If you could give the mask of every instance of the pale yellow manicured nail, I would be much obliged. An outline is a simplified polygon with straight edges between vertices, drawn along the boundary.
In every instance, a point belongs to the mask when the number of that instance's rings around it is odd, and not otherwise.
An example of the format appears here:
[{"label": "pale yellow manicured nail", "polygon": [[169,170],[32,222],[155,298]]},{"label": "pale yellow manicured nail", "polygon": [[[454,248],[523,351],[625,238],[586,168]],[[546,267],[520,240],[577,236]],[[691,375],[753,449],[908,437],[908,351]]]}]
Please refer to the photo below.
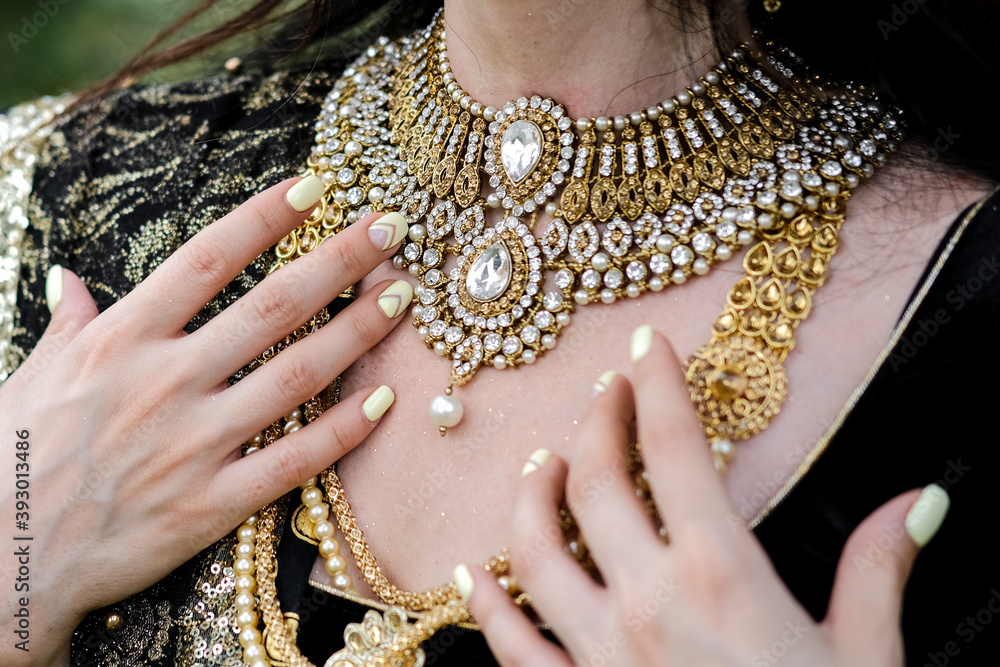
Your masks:
[{"label": "pale yellow manicured nail", "polygon": [[474,585],[474,581],[470,570],[466,565],[461,564],[455,567],[453,574],[454,582],[461,598],[463,602],[467,602],[473,593]]},{"label": "pale yellow manicured nail", "polygon": [[292,186],[286,193],[286,200],[296,211],[303,212],[317,204],[322,197],[324,192],[324,186],[322,181],[316,175],[310,174]]},{"label": "pale yellow manicured nail", "polygon": [[363,403],[363,411],[366,417],[369,421],[374,422],[381,418],[393,403],[395,399],[393,391],[387,386],[383,385],[374,391]]},{"label": "pale yellow manicured nail", "polygon": [[593,398],[607,390],[611,383],[617,375],[617,371],[609,370],[602,374],[596,383],[593,385],[591,397]]},{"label": "pale yellow manicured nail", "polygon": [[392,212],[381,217],[371,224],[368,231],[369,237],[374,245],[381,250],[387,250],[402,241],[408,233],[409,226],[404,217],[399,212]]},{"label": "pale yellow manicured nail", "polygon": [[644,357],[651,349],[653,340],[653,328],[649,325],[640,325],[634,332],[631,341],[630,353],[632,362],[635,363]]},{"label": "pale yellow manicured nail", "polygon": [[529,458],[523,467],[521,474],[522,478],[540,469],[551,457],[551,452],[548,450],[543,448],[535,451]]},{"label": "pale yellow manicured nail", "polygon": [[412,286],[406,280],[397,280],[380,294],[378,298],[378,304],[386,316],[390,319],[395,318],[406,310],[412,300],[413,294]]},{"label": "pale yellow manicured nail", "polygon": [[45,286],[46,301],[51,315],[57,307],[62,297],[62,278],[63,270],[60,265],[55,264],[48,269]]},{"label": "pale yellow manicured nail", "polygon": [[924,488],[922,492],[908,512],[905,519],[905,526],[908,533],[918,547],[923,547],[934,537],[941,525],[950,506],[950,499],[946,491],[935,483]]}]

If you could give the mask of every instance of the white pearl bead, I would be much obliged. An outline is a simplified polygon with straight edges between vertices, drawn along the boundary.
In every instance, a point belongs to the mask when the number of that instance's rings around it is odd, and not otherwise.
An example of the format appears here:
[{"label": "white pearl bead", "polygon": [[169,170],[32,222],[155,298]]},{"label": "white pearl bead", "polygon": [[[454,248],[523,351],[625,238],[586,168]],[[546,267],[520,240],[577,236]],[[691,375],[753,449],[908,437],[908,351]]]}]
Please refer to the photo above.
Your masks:
[{"label": "white pearl bead", "polygon": [[496,208],[500,205],[501,201],[499,197],[496,193],[492,193],[487,196],[487,205],[492,208]]},{"label": "white pearl bead", "polygon": [[627,122],[625,116],[615,116],[613,121],[615,130],[623,130],[625,127]]},{"label": "white pearl bead", "polygon": [[326,571],[332,576],[342,573],[346,570],[347,564],[346,560],[338,554],[328,557],[325,564]]},{"label": "white pearl bead", "polygon": [[412,276],[417,277],[419,276],[420,265],[415,262],[408,266],[408,271]]},{"label": "white pearl bead", "polygon": [[313,528],[314,535],[319,540],[327,539],[333,536],[335,531],[335,526],[329,521],[325,520],[316,523]]},{"label": "white pearl bead", "polygon": [[351,155],[353,156],[361,154],[363,151],[363,147],[361,143],[356,140],[349,140],[345,146],[344,151],[347,155]]},{"label": "white pearl bead", "polygon": [[256,602],[253,596],[244,592],[239,592],[234,600],[234,604],[238,611],[251,610],[255,607]]},{"label": "white pearl bead", "polygon": [[406,268],[405,259],[400,255],[395,255],[392,259],[392,263],[394,267],[398,270],[402,270]]},{"label": "white pearl bead", "polygon": [[592,257],[591,262],[593,268],[599,272],[603,272],[607,270],[610,259],[609,255],[602,251],[603,252],[598,252]]},{"label": "white pearl bead", "polygon": [[719,245],[716,249],[715,253],[717,258],[721,260],[726,260],[730,258],[732,253],[729,247],[724,245]]},{"label": "white pearl bead", "polygon": [[238,627],[242,628],[248,626],[255,627],[260,619],[256,612],[249,610],[243,610],[238,613],[236,620]]},{"label": "white pearl bead", "polygon": [[264,657],[265,653],[262,645],[258,643],[255,643],[244,646],[244,659],[250,662]]},{"label": "white pearl bead", "polygon": [[542,344],[545,349],[552,349],[556,346],[557,342],[556,337],[550,334],[544,334],[541,339]]},{"label": "white pearl bead", "polygon": [[585,305],[589,303],[589,296],[587,292],[583,290],[577,290],[574,294],[574,299],[577,303],[581,305]]},{"label": "white pearl bead", "polygon": [[460,423],[464,414],[464,407],[459,399],[445,394],[441,394],[433,399],[429,407],[429,413],[432,420],[436,425],[447,428],[453,427]]},{"label": "white pearl bead", "polygon": [[237,558],[253,558],[255,547],[252,543],[239,542],[235,549],[235,554]]},{"label": "white pearl bead", "polygon": [[323,495],[320,489],[313,486],[302,491],[300,495],[301,501],[308,509],[322,502],[323,500]]},{"label": "white pearl bead", "polygon": [[656,106],[652,106],[646,110],[646,114],[647,118],[651,121],[655,121],[658,119],[660,112],[659,108]]},{"label": "white pearl bead", "polygon": [[254,563],[250,559],[240,558],[235,561],[233,568],[235,574],[242,575],[252,574],[254,571]]},{"label": "white pearl bead", "polygon": [[650,279],[649,284],[651,291],[658,292],[663,290],[664,286],[662,279],[658,276],[657,276]]},{"label": "white pearl bead", "polygon": [[595,120],[595,129],[600,132],[606,131],[609,127],[610,123],[609,118],[601,116]]},{"label": "white pearl bead", "polygon": [[641,124],[642,120],[642,114],[639,112],[632,112],[629,117],[630,122],[633,126],[637,126]]},{"label": "white pearl bead", "polygon": [[571,320],[569,313],[563,312],[559,312],[556,316],[556,320],[559,325],[563,327],[568,326]]},{"label": "white pearl bead", "polygon": [[440,356],[446,355],[447,350],[447,345],[442,341],[437,341],[434,346],[434,351]]},{"label": "white pearl bead", "polygon": [[252,576],[246,575],[241,575],[235,579],[235,590],[242,592],[253,593],[256,587],[256,581]]},{"label": "white pearl bead", "polygon": [[692,270],[695,274],[700,275],[704,275],[708,273],[710,267],[706,260],[701,258],[697,258],[693,263]]},{"label": "white pearl bead", "polygon": [[606,288],[601,291],[600,296],[602,303],[609,304],[614,302],[616,298],[615,293],[610,289]]},{"label": "white pearl bead", "polygon": [[496,109],[491,106],[487,106],[483,111],[483,117],[487,122],[491,122],[495,120]]},{"label": "white pearl bead", "polygon": [[671,279],[674,284],[683,284],[687,281],[687,277],[681,269],[675,269],[671,275]]},{"label": "white pearl bead", "polygon": [[340,546],[338,541],[331,538],[326,538],[320,542],[318,549],[320,554],[324,558],[329,558],[329,557],[339,553]]},{"label": "white pearl bead", "polygon": [[657,250],[663,253],[666,253],[670,251],[674,244],[672,237],[666,235],[662,235],[656,238],[656,246]]},{"label": "white pearl bead", "polygon": [[382,201],[385,195],[385,191],[383,188],[376,186],[377,187],[372,187],[368,194],[368,198],[370,202],[376,204]]},{"label": "white pearl bead", "polygon": [[524,363],[529,365],[534,363],[536,360],[536,356],[534,350],[527,349],[522,352],[522,360]]},{"label": "white pearl bead", "polygon": [[255,541],[257,533],[256,528],[247,524],[242,524],[238,530],[237,535],[238,541],[241,543],[252,543]]},{"label": "white pearl bead", "polygon": [[742,245],[748,245],[753,242],[753,237],[752,233],[746,230],[741,230],[738,234],[737,238],[738,242]]},{"label": "white pearl bead", "polygon": [[411,240],[419,242],[425,237],[426,233],[426,228],[421,224],[414,224],[409,227],[408,231],[408,235]]},{"label": "white pearl bead", "polygon": [[332,578],[332,585],[339,590],[346,591],[353,589],[353,583],[349,576],[345,574],[340,574]]},{"label": "white pearl bead", "polygon": [[587,130],[590,123],[590,120],[586,118],[579,118],[576,122],[576,128],[579,132],[583,132]]},{"label": "white pearl bead", "polygon": [[499,355],[493,358],[493,365],[496,369],[501,370],[505,369],[507,365],[506,359],[503,355]]},{"label": "white pearl bead", "polygon": [[329,515],[329,508],[325,503],[321,503],[309,508],[308,513],[308,518],[314,522],[318,522],[326,519]]},{"label": "white pearl bead", "polygon": [[634,283],[630,283],[626,288],[626,293],[629,298],[636,298],[640,296],[641,292],[639,286]]},{"label": "white pearl bead", "polygon": [[554,216],[558,208],[556,204],[552,202],[546,204],[545,210],[546,214],[550,216]]}]

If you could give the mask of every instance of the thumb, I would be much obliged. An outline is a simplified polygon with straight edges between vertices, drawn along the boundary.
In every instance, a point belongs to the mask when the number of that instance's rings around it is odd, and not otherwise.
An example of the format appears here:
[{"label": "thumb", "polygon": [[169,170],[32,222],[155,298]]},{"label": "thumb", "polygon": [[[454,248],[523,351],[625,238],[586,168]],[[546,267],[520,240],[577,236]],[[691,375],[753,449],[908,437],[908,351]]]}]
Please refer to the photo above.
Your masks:
[{"label": "thumb", "polygon": [[52,317],[43,335],[32,352],[19,369],[15,377],[19,376],[21,381],[28,381],[44,369],[66,345],[75,338],[84,327],[98,315],[98,309],[87,288],[78,276],[58,265],[52,265],[49,269],[46,278],[46,300]]},{"label": "thumb", "polygon": [[902,664],[902,649],[900,619],[903,590],[918,552],[935,534],[943,521],[950,502],[947,493],[939,486],[932,484],[920,491],[914,490],[895,497],[867,517],[850,536],[839,562],[827,617],[824,622],[838,648],[866,664],[872,664],[872,657],[882,657],[891,661],[884,664]]}]

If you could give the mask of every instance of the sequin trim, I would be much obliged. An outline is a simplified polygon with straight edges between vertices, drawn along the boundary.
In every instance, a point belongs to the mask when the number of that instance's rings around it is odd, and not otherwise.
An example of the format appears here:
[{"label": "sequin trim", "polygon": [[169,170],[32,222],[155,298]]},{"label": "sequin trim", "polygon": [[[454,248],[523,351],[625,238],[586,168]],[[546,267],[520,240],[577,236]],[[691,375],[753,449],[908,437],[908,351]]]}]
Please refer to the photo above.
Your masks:
[{"label": "sequin trim", "polygon": [[33,102],[15,107],[0,115],[0,385],[13,371],[14,363],[9,357],[12,336],[21,259],[21,245],[29,220],[26,212],[31,191],[35,165],[41,147],[52,132],[54,119],[65,110],[72,97],[63,96],[58,98],[45,97]]}]

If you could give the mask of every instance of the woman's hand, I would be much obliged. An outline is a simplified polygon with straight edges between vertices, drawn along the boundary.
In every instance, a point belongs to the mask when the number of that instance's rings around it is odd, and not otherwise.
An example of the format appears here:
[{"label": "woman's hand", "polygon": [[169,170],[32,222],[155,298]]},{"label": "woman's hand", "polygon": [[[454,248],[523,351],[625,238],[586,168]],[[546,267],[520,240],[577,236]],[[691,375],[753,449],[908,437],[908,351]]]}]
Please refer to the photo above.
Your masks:
[{"label": "woman's hand", "polygon": [[[322,195],[322,184],[315,177],[283,182],[258,195],[192,238],[125,298],[100,315],[83,282],[67,271],[53,271],[49,294],[58,300],[51,323],[31,355],[0,391],[0,459],[4,460],[3,515],[12,520],[17,501],[24,501],[26,530],[17,532],[30,552],[28,588],[14,589],[20,563],[9,545],[0,561],[0,582],[5,592],[0,624],[4,640],[0,653],[47,664],[66,660],[70,635],[85,613],[144,589],[227,533],[256,510],[326,467],[366,437],[392,400],[365,401],[375,387],[347,397],[315,422],[250,457],[240,459],[242,443],[313,396],[390,331],[406,311],[413,293],[408,284],[383,282],[353,303],[321,330],[289,348],[233,387],[227,386],[227,378],[308,319],[387,258],[406,234],[407,224],[397,213],[361,221],[274,274],[192,335],[183,328],[200,309],[256,257],[300,224]],[[27,598],[30,615],[30,653],[13,652],[14,612],[20,597]],[[15,490],[14,464],[23,462],[27,482]]]},{"label": "woman's hand", "polygon": [[[756,667],[775,664],[808,666],[901,665],[902,649],[899,622],[902,592],[917,549],[933,535],[947,511],[948,496],[937,486],[897,496],[866,519],[852,535],[842,555],[826,620],[817,625],[786,589],[755,537],[736,516],[696,419],[678,361],[666,340],[642,326],[633,338],[634,388],[623,377],[612,380],[588,413],[570,465],[540,449],[527,464],[513,518],[512,571],[541,619],[548,623],[565,650],[545,639],[490,575],[478,568],[474,574],[462,565],[456,571],[456,581],[501,665],[636,665],[679,666],[736,665]],[[650,490],[669,533],[669,545],[663,544],[646,513],[623,461],[633,430],[642,446]],[[605,583],[595,583],[564,547],[557,509],[565,497]],[[882,542],[888,529],[895,544],[862,572],[853,563],[869,540]]]}]

